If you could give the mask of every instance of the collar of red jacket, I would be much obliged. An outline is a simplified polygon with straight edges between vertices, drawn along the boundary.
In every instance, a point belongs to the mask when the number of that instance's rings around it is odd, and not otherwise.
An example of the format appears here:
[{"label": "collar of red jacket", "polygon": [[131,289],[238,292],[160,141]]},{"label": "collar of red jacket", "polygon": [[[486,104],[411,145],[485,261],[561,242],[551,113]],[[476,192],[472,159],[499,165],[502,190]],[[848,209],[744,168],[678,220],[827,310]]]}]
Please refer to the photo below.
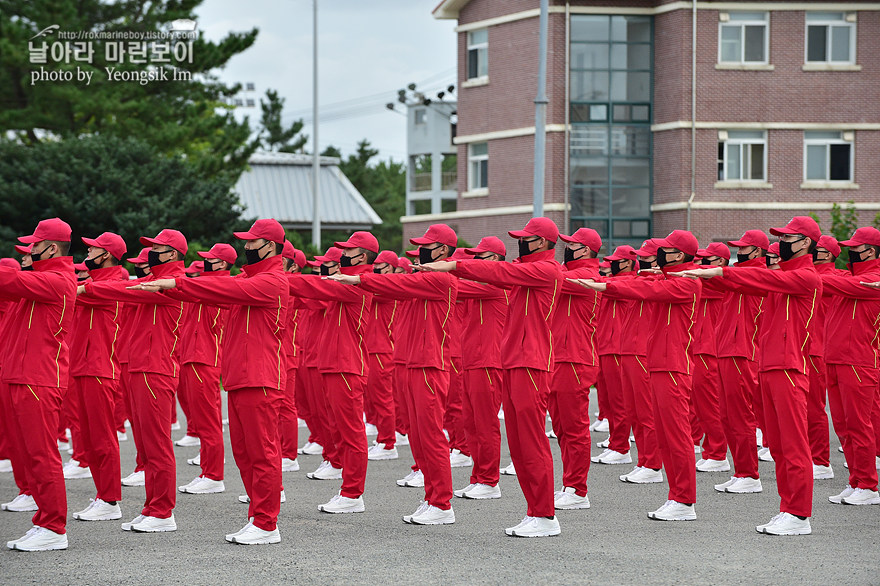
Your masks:
[{"label": "collar of red jacket", "polygon": [[518,260],[523,263],[528,263],[544,261],[551,260],[555,260],[555,249],[545,251],[537,252],[524,256],[520,256]]},{"label": "collar of red jacket", "polygon": [[675,272],[698,269],[704,268],[702,266],[698,266],[692,262],[686,262],[681,264],[675,265],[666,265],[660,269],[665,277],[669,278],[668,272]]},{"label": "collar of red jacket", "polygon": [[151,267],[152,280],[182,276],[184,273],[184,261],[173,261]]},{"label": "collar of red jacket", "polygon": [[216,271],[208,271],[200,273],[200,278],[205,277],[219,277],[230,276],[230,270],[218,270]]},{"label": "collar of red jacket", "polygon": [[61,256],[38,261],[32,263],[33,270],[37,272],[46,271],[68,271],[72,274],[74,273],[73,264],[73,258],[70,256]]},{"label": "collar of red jacket", "polygon": [[121,273],[118,266],[112,266],[95,269],[89,271],[89,276],[93,282],[106,281],[114,281],[121,280]]},{"label": "collar of red jacket", "polygon": [[373,269],[373,264],[366,264],[365,265],[361,265],[345,267],[340,267],[341,274],[346,275],[358,275],[366,273],[372,273]]},{"label": "collar of red jacket", "polygon": [[766,257],[758,257],[742,262],[738,262],[733,265],[735,267],[743,267],[747,268],[751,267],[758,268],[766,268]]},{"label": "collar of red jacket", "polygon": [[833,274],[838,272],[835,262],[826,263],[814,264],[816,271],[821,274]]},{"label": "collar of red jacket", "polygon": [[282,255],[274,255],[276,256],[269,257],[256,263],[244,265],[243,268],[243,272],[249,277],[253,277],[264,272],[282,272]]},{"label": "collar of red jacket", "polygon": [[875,259],[854,263],[848,263],[848,266],[853,275],[858,275],[870,272],[878,272],[880,269],[880,259]]},{"label": "collar of red jacket", "polygon": [[587,259],[580,259],[568,262],[564,264],[565,270],[573,270],[583,268],[592,268],[598,270],[600,261],[598,258],[589,258]]},{"label": "collar of red jacket", "polygon": [[811,268],[815,270],[813,263],[813,259],[810,253],[802,256],[785,261],[780,260],[779,264],[780,268],[785,271],[798,270],[807,268]]}]

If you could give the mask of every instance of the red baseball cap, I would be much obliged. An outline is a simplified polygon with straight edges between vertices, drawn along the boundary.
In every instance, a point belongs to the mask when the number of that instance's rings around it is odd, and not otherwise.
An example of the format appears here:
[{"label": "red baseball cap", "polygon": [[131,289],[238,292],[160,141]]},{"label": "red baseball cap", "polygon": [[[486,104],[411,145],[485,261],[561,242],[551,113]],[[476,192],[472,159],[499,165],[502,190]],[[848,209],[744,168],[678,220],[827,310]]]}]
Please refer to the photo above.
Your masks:
[{"label": "red baseball cap", "polygon": [[282,251],[282,257],[287,258],[291,260],[295,260],[295,253],[296,249],[289,240],[285,240]]},{"label": "red baseball cap", "polygon": [[660,240],[652,238],[644,241],[641,247],[635,251],[636,255],[642,257],[646,257],[655,256],[659,247]]},{"label": "red baseball cap", "polygon": [[662,239],[657,242],[658,248],[673,248],[692,256],[696,256],[699,246],[697,239],[691,232],[683,230],[673,230],[666,238]]},{"label": "red baseball cap", "polygon": [[46,219],[39,222],[32,236],[27,236],[19,237],[18,240],[25,244],[31,244],[46,240],[62,242],[70,242],[71,238],[71,227],[61,219],[57,218]]},{"label": "red baseball cap", "polygon": [[129,262],[135,264],[143,264],[148,262],[148,254],[150,251],[150,247],[144,247],[140,252],[137,257],[129,258],[125,259]]},{"label": "red baseball cap", "polygon": [[410,239],[410,243],[420,246],[435,243],[439,243],[453,247],[457,246],[458,239],[454,230],[446,224],[434,224],[429,227],[424,236]]},{"label": "red baseball cap", "polygon": [[531,219],[522,230],[507,232],[513,238],[521,238],[531,236],[538,236],[546,239],[555,242],[559,239],[559,229],[553,221],[545,217],[537,217]]},{"label": "red baseball cap", "polygon": [[747,230],[740,239],[726,242],[729,246],[740,247],[754,246],[766,251],[770,245],[768,236],[762,230]]},{"label": "red baseball cap", "polygon": [[342,255],[342,250],[332,246],[324,255],[316,255],[313,262],[308,264],[314,267],[320,266],[323,262],[340,262]]},{"label": "red baseball cap", "polygon": [[795,216],[785,227],[779,228],[770,228],[770,233],[776,236],[780,236],[788,234],[801,234],[811,239],[814,243],[818,243],[818,241],[821,236],[821,231],[817,223],[812,217],[806,216]]},{"label": "red baseball cap", "polygon": [[458,249],[454,250],[456,251],[451,255],[450,260],[456,260],[454,261],[463,260],[468,260],[473,258],[473,254],[468,252],[464,249]]},{"label": "red baseball cap", "polygon": [[335,242],[335,246],[342,249],[361,248],[377,253],[380,250],[377,238],[369,232],[363,231],[357,231],[352,234],[347,241],[341,242]]},{"label": "red baseball cap", "polygon": [[599,267],[602,268],[611,268],[611,264],[609,261],[605,260],[603,260],[603,261],[599,263]]},{"label": "red baseball cap", "polygon": [[204,271],[204,261],[194,261],[185,269],[185,273],[192,274],[196,273],[200,273]]},{"label": "red baseball cap", "polygon": [[838,244],[848,247],[857,246],[864,244],[875,246],[880,246],[880,230],[873,227],[862,227],[857,229],[849,240],[842,241]]},{"label": "red baseball cap", "polygon": [[19,245],[14,245],[15,250],[20,254],[25,255],[30,254],[32,249],[33,244],[25,246]]},{"label": "red baseball cap", "polygon": [[235,237],[242,240],[250,240],[263,239],[282,244],[285,240],[285,233],[284,229],[278,221],[274,219],[258,219],[247,232],[234,232]]},{"label": "red baseball cap", "polygon": [[386,250],[379,253],[375,260],[373,264],[386,263],[390,265],[396,269],[399,265],[398,258],[395,253]]},{"label": "red baseball cap", "polygon": [[628,245],[622,245],[617,247],[611,255],[604,257],[605,261],[637,260],[636,250],[632,247]]},{"label": "red baseball cap", "polygon": [[494,236],[489,236],[481,239],[477,246],[477,247],[464,249],[468,254],[475,255],[490,252],[502,256],[506,256],[506,248],[501,239]]},{"label": "red baseball cap", "polygon": [[575,233],[570,236],[559,234],[560,239],[567,243],[579,243],[585,245],[593,251],[598,253],[602,246],[602,241],[598,232],[590,228],[580,228]]},{"label": "red baseball cap", "polygon": [[696,255],[703,258],[717,256],[729,260],[731,256],[729,248],[724,244],[720,242],[712,242],[704,249],[699,249]]},{"label": "red baseball cap", "polygon": [[835,257],[839,257],[841,250],[840,245],[837,240],[837,239],[832,236],[828,235],[822,235],[819,239],[817,243],[817,247],[827,250]]},{"label": "red baseball cap", "polygon": [[0,259],[0,266],[5,267],[11,268],[17,270],[21,269],[20,263],[12,258],[5,257]]},{"label": "red baseball cap", "polygon": [[409,257],[416,258],[420,257],[419,256],[419,252],[417,248],[416,250],[406,251],[405,250],[405,255]]},{"label": "red baseball cap", "polygon": [[122,259],[127,250],[125,242],[120,235],[110,232],[105,232],[94,239],[83,237],[82,240],[87,246],[101,248],[105,250],[118,260]]},{"label": "red baseball cap", "polygon": [[778,256],[780,256],[780,247],[778,242],[773,242],[775,243],[770,244],[767,250],[767,253],[772,254]]},{"label": "red baseball cap", "polygon": [[154,238],[144,237],[140,237],[139,241],[143,246],[160,245],[164,245],[169,246],[184,255],[186,254],[188,247],[186,239],[182,233],[176,230],[170,229],[164,229]]},{"label": "red baseball cap", "polygon": [[409,259],[405,257],[398,257],[398,268],[403,268],[407,274],[412,273],[412,265]]},{"label": "red baseball cap", "polygon": [[217,243],[212,246],[210,250],[206,252],[202,251],[198,251],[197,254],[204,259],[213,259],[215,258],[226,262],[233,266],[236,263],[238,255],[235,249],[231,245],[224,243]]},{"label": "red baseball cap", "polygon": [[83,261],[79,263],[77,263],[73,264],[73,266],[74,270],[78,272],[81,271],[87,271],[88,269]]}]

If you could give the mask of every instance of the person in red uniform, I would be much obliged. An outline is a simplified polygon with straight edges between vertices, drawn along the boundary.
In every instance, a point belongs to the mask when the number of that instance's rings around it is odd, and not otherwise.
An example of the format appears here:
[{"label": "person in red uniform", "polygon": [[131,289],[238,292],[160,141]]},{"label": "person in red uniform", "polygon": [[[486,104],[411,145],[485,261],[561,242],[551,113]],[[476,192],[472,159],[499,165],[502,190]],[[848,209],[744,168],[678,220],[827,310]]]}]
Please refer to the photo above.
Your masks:
[{"label": "person in red uniform", "polygon": [[240,531],[226,536],[230,543],[254,545],[281,543],[276,521],[280,508],[281,481],[280,452],[278,441],[278,416],[286,375],[286,363],[282,338],[289,301],[288,284],[283,272],[281,255],[285,238],[283,227],[274,219],[260,219],[246,232],[234,232],[235,237],[245,241],[246,264],[243,268],[244,278],[222,277],[207,279],[161,279],[135,286],[149,290],[168,290],[167,296],[182,298],[188,301],[231,306],[221,351],[221,374],[225,390],[229,392],[230,438],[234,456],[250,499],[249,516],[251,520]]},{"label": "person in red uniform", "polygon": [[[146,497],[142,512],[130,522],[122,524],[122,530],[140,532],[171,532],[177,529],[173,511],[176,501],[176,464],[171,437],[171,413],[180,374],[178,347],[184,312],[183,302],[149,291],[128,290],[129,283],[122,281],[107,281],[99,283],[88,283],[79,289],[80,294],[90,299],[112,301],[117,300],[136,305],[131,332],[129,358],[129,382],[132,405],[133,426],[137,428],[136,439],[140,436],[138,451],[144,462]],[[187,249],[186,238],[177,230],[165,229],[154,238],[140,237],[141,244],[151,247],[148,255],[151,274],[148,281],[184,275],[183,259]]]},{"label": "person in red uniform", "polygon": [[[118,502],[121,498],[119,442],[116,435],[115,407],[119,393],[120,368],[116,348],[120,325],[119,321],[123,304],[118,301],[94,300],[78,296],[71,342],[71,387],[68,391],[77,395],[81,436],[97,492],[95,497],[85,509],[73,514],[74,519],[85,521],[117,520],[123,516]],[[106,231],[95,239],[81,238],[88,247],[88,255],[84,262],[87,268],[91,282],[122,281],[118,265],[126,251],[126,244],[120,235]]]},{"label": "person in red uniform", "polygon": [[[470,455],[465,427],[462,413],[463,409],[463,397],[462,336],[465,306],[464,301],[459,299],[456,303],[454,312],[450,315],[451,330],[450,369],[450,384],[444,414],[443,426],[449,438],[451,468],[473,466],[473,461]],[[474,258],[466,253],[464,249],[458,248],[449,260],[464,260]]]},{"label": "person in red uniform", "polygon": [[559,263],[554,259],[559,230],[550,218],[538,217],[530,220],[523,230],[509,232],[510,237],[518,239],[520,256],[517,263],[491,263],[475,260],[423,263],[421,268],[433,271],[454,271],[457,276],[504,287],[511,287],[510,304],[502,345],[502,367],[507,369],[502,398],[509,449],[518,479],[528,505],[527,513],[522,522],[505,530],[507,536],[524,537],[543,537],[560,534],[560,527],[555,515],[553,465],[548,438],[545,433],[547,407],[554,361],[550,321],[561,294],[563,279]]},{"label": "person in red uniform", "polygon": [[810,337],[809,323],[814,317],[816,304],[820,302],[822,286],[812,262],[812,253],[821,235],[818,224],[809,216],[796,216],[784,228],[770,228],[770,233],[779,236],[780,271],[723,267],[685,271],[686,276],[709,278],[720,276],[733,283],[767,294],[759,367],[762,391],[764,395],[765,425],[764,434],[775,459],[778,489],[781,499],[780,512],[767,523],[756,527],[757,532],[774,535],[803,535],[811,533],[810,521],[813,489],[812,464],[807,431],[807,403],[809,391],[808,356]]},{"label": "person in red uniform", "polygon": [[[589,398],[590,388],[596,381],[599,367],[595,344],[595,331],[600,298],[598,293],[566,281],[562,288],[562,294],[552,316],[551,328],[557,351],[554,355],[554,364],[548,399],[549,410],[562,455],[563,471],[562,490],[555,493],[554,508],[560,510],[585,509],[590,507],[587,484],[590,462]],[[565,242],[563,276],[568,279],[575,278],[594,279],[598,277],[598,253],[602,246],[602,239],[594,229],[580,228],[571,236],[560,234],[559,238]]]},{"label": "person in red uniform", "polygon": [[[406,389],[410,419],[410,441],[415,461],[423,477],[425,498],[413,514],[403,517],[405,523],[424,525],[451,524],[455,522],[455,515],[451,505],[452,481],[448,443],[442,429],[444,408],[449,389],[450,353],[450,317],[455,308],[458,280],[450,275],[421,272],[410,274],[385,274],[365,273],[358,275],[335,275],[331,278],[350,284],[359,284],[365,291],[400,300],[411,300],[413,304],[405,314],[407,379]],[[443,224],[431,225],[423,237],[410,239],[412,244],[418,244],[420,265],[434,262],[441,264],[453,254],[458,238],[451,228]]]},{"label": "person in red uniform", "polygon": [[[507,289],[463,279],[458,282],[458,298],[465,303],[462,339],[463,396],[462,414],[470,454],[474,462],[469,484],[463,489],[454,491],[455,497],[475,499],[493,499],[502,497],[498,484],[501,437],[499,415],[504,373],[501,368],[501,341],[509,303]],[[490,236],[481,239],[477,247],[464,250],[478,260],[489,262],[504,262],[506,253],[505,245],[498,237]]]},{"label": "person in red uniform", "polygon": [[4,388],[2,409],[8,414],[9,436],[13,443],[14,466],[21,464],[27,472],[33,500],[38,508],[33,518],[33,528],[19,539],[7,542],[7,548],[23,551],[63,550],[68,548],[66,529],[67,502],[61,461],[56,442],[56,435],[62,394],[68,381],[69,354],[68,339],[71,328],[71,310],[75,301],[76,284],[72,259],[69,255],[71,227],[57,217],[39,222],[33,235],[18,238],[21,242],[32,245],[30,255],[34,271],[21,271],[0,266],[0,298],[24,301],[7,325],[5,334],[11,342],[6,349],[5,367],[0,374]]},{"label": "person in red uniform", "polygon": [[[409,415],[404,388],[406,377],[405,352],[406,344],[401,342],[401,336],[406,329],[400,325],[405,322],[403,315],[410,305],[409,301],[398,300],[398,307],[396,317],[392,325],[392,356],[394,365],[393,370],[393,385],[394,391],[396,442],[397,446],[410,446],[408,437],[409,429]],[[412,265],[408,257],[397,257],[398,266],[392,273],[397,274],[412,274]]]},{"label": "person in red uniform", "polygon": [[[201,467],[201,474],[185,485],[178,487],[180,493],[197,494],[224,493],[224,452],[220,382],[221,343],[227,312],[218,305],[201,302],[187,303],[184,320],[182,325],[180,361],[181,365],[179,389],[187,398],[189,412],[187,416],[187,434],[192,427],[197,430],[200,448],[199,455],[187,462]],[[237,259],[237,253],[230,244],[219,243],[212,246],[209,251],[199,251],[198,255],[204,259],[199,279],[209,279],[228,276]]]},{"label": "person in red uniform", "polygon": [[606,283],[578,280],[582,284],[605,293],[609,297],[648,302],[648,323],[647,369],[650,373],[656,427],[669,486],[668,501],[656,511],[647,514],[650,519],[666,521],[695,520],[696,485],[694,452],[688,415],[693,381],[692,330],[701,292],[701,282],[676,277],[675,272],[694,268],[693,260],[699,248],[696,238],[688,231],[676,230],[657,242],[657,262],[665,278],[649,279],[612,280]]},{"label": "person in red uniform", "polygon": [[[10,456],[11,449],[9,446],[8,434],[4,417],[0,416],[0,472],[13,472]],[[6,300],[0,299],[0,339],[7,339],[3,336],[5,325],[12,314],[9,310],[17,306],[17,302],[10,300]],[[19,262],[12,258],[0,258],[0,266],[7,267],[17,271],[21,271],[21,266]],[[0,369],[2,369],[2,362],[6,352],[0,352]]]},{"label": "person in red uniform", "polygon": [[[306,421],[311,419],[308,410],[308,403],[297,375],[301,362],[302,333],[300,329],[300,318],[305,306],[298,298],[290,299],[290,304],[285,332],[285,348],[288,356],[287,371],[287,379],[284,398],[280,407],[279,422],[279,435],[282,457],[282,472],[292,472],[299,471],[298,452],[299,417]],[[282,255],[284,271],[289,274],[299,274],[306,265],[306,258],[303,252],[295,248],[289,240],[285,240]]]}]

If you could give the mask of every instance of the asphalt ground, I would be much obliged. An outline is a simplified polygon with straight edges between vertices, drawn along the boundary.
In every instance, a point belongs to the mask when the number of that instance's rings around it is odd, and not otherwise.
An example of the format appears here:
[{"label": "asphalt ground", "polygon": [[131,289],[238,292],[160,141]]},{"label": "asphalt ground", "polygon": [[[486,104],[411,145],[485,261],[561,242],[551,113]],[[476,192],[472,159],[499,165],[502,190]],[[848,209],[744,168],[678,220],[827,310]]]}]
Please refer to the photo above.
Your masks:
[{"label": "asphalt ground", "polygon": [[[409,447],[400,447],[400,460],[369,463],[363,514],[337,515],[321,514],[316,508],[338,491],[340,481],[310,481],[304,475],[319,465],[320,456],[299,456],[302,471],[284,474],[287,502],[282,504],[279,525],[283,543],[269,546],[233,546],[223,537],[246,524],[247,506],[236,501],[244,490],[230,451],[227,434],[226,493],[210,495],[179,495],[175,512],[178,532],[162,534],[135,534],[121,531],[119,522],[80,522],[68,517],[69,550],[33,553],[0,550],[0,584],[271,584],[283,582],[318,584],[534,584],[557,583],[636,584],[880,584],[880,506],[832,506],[826,499],[846,485],[846,473],[836,439],[832,434],[832,462],[837,478],[815,482],[811,536],[779,537],[758,534],[753,526],[767,522],[779,509],[773,463],[760,463],[764,493],[751,495],[718,494],[711,486],[729,478],[727,473],[697,473],[696,522],[662,522],[647,520],[646,513],[666,502],[667,484],[628,485],[617,478],[631,469],[631,465],[593,465],[589,475],[591,510],[559,511],[562,534],[554,538],[528,539],[506,537],[503,528],[517,524],[525,514],[525,502],[515,477],[501,476],[503,499],[486,501],[453,499],[457,522],[449,526],[413,526],[402,523],[400,516],[414,512],[424,494],[420,489],[396,487],[395,480],[408,474],[411,458]],[[4,541],[22,536],[31,525],[31,514],[0,512],[0,537]],[[68,481],[68,513],[83,509],[95,492],[91,479]],[[198,448],[176,448],[178,484],[187,484],[200,470],[186,463]],[[138,515],[144,496],[144,488],[123,488],[124,522]],[[132,440],[121,443],[122,473],[133,470],[134,448]],[[0,497],[5,503],[17,493],[11,474],[1,474]],[[454,488],[467,486],[470,468],[453,468]],[[558,490],[561,482],[559,447],[551,440]],[[502,447],[502,465],[510,463],[505,442]],[[595,434],[594,442],[606,438],[605,434]]]}]

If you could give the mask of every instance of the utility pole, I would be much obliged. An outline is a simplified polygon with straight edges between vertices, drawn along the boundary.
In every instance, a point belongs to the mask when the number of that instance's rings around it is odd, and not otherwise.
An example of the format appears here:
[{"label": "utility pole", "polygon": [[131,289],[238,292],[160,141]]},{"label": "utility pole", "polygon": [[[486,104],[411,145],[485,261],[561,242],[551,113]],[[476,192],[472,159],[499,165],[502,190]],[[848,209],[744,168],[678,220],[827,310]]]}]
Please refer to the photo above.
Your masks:
[{"label": "utility pole", "polygon": [[546,94],[547,41],[548,31],[548,0],[541,0],[540,4],[539,31],[539,51],[538,84],[537,95],[535,99],[536,110],[535,117],[534,179],[533,188],[533,217],[544,216],[545,153],[546,135],[545,131],[546,119],[546,108],[548,101]]},{"label": "utility pole", "polygon": [[313,211],[312,234],[312,243],[316,248],[320,248],[321,234],[319,187],[320,173],[320,160],[318,136],[319,123],[318,118],[318,6],[318,0],[313,0]]}]

